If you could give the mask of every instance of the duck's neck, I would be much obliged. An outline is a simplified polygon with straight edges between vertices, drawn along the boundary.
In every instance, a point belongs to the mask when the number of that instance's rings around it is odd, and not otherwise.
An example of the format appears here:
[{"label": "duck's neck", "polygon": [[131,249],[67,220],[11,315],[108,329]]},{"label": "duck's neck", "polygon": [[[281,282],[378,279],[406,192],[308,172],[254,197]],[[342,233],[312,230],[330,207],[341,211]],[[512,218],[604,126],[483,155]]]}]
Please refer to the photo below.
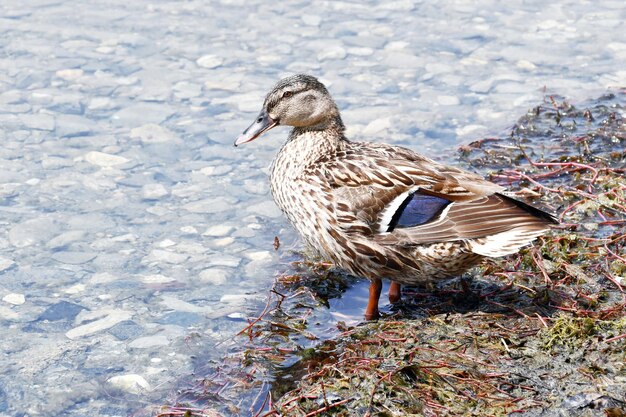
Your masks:
[{"label": "duck's neck", "polygon": [[310,172],[310,168],[317,167],[321,158],[334,154],[345,147],[346,140],[343,134],[345,128],[339,116],[314,126],[294,128],[290,134],[288,139],[277,155],[272,165],[270,178],[273,189],[290,186],[295,181],[301,179],[304,172]]},{"label": "duck's neck", "polygon": [[343,138],[344,136],[345,127],[341,118],[338,114],[315,125],[304,127],[295,127],[292,131],[288,140],[292,140],[296,136],[304,134],[311,132],[325,132],[334,136]]},{"label": "duck's neck", "polygon": [[303,127],[295,127],[291,132],[288,139],[281,152],[288,152],[293,161],[303,167],[309,166],[325,155],[332,154],[342,147],[344,141],[346,140],[344,134],[345,128],[339,115],[335,117],[313,126]]}]

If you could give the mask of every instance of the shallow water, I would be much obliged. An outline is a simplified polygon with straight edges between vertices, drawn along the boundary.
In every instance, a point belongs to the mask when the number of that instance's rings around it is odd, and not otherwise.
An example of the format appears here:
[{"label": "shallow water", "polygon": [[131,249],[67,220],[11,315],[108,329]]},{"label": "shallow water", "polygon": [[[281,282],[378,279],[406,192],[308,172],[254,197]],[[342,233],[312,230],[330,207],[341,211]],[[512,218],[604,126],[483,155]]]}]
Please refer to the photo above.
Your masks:
[{"label": "shallow water", "polygon": [[[231,143],[257,113],[267,90],[283,75],[304,71],[322,78],[341,107],[350,137],[405,145],[450,162],[457,144],[506,130],[547,92],[557,92],[574,102],[626,85],[626,38],[621,29],[626,13],[623,2],[512,2],[505,6],[496,1],[398,2],[288,2],[222,1],[152,2],[31,0],[0,3],[0,390],[0,416],[121,416],[162,401],[194,367],[194,358],[218,359],[233,345],[232,336],[261,309],[274,276],[287,268],[286,256],[299,242],[268,195],[267,166],[288,131],[277,128],[260,140],[235,150]],[[333,303],[330,317],[357,320],[361,313],[357,302],[345,304],[346,297]],[[283,243],[279,252],[271,247],[276,234]],[[364,284],[349,290],[363,295]]]}]

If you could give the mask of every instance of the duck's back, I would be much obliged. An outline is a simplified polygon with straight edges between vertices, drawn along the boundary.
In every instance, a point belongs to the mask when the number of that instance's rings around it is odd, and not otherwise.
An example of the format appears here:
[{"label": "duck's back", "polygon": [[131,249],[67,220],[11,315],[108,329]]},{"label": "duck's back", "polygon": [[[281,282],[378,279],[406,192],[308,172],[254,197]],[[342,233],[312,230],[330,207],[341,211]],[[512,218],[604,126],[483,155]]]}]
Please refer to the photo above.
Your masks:
[{"label": "duck's back", "polygon": [[439,278],[457,274],[478,262],[484,256],[500,256],[513,253],[545,231],[552,218],[547,214],[501,194],[502,188],[471,173],[437,163],[408,149],[381,144],[343,141],[313,158],[303,153],[292,139],[285,145],[277,157],[272,170],[272,192],[277,203],[306,242],[324,256],[352,273],[369,277],[384,276],[406,283]]}]

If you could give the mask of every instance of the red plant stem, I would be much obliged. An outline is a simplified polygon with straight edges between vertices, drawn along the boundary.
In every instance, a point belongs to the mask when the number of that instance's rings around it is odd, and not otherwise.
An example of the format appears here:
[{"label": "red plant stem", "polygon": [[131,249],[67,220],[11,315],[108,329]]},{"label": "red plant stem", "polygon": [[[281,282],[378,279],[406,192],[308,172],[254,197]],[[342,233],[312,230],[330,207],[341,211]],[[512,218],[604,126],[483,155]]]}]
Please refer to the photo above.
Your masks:
[{"label": "red plant stem", "polygon": [[549,275],[546,270],[543,261],[540,254],[539,253],[536,249],[533,249],[532,253],[532,257],[536,265],[537,265],[541,272],[544,278],[545,283],[549,286],[552,282],[549,277]]},{"label": "red plant stem", "polygon": [[605,273],[605,277],[615,284],[618,289],[621,293],[624,293],[624,290],[621,284],[609,273]]},{"label": "red plant stem", "polygon": [[567,213],[577,206],[584,202],[584,200],[578,200],[563,210],[559,216],[559,221],[562,221],[566,213]]},{"label": "red plant stem", "polygon": [[543,318],[544,317],[542,317],[537,313],[535,313],[538,318],[546,329],[547,328],[549,327]]},{"label": "red plant stem", "polygon": [[606,341],[604,342],[610,342],[621,339],[626,338],[626,333],[604,340]]},{"label": "red plant stem", "polygon": [[613,250],[609,249],[608,244],[607,246],[606,242],[604,246],[607,251],[616,258],[618,259],[625,264],[626,264],[626,259],[612,251]]},{"label": "red plant stem", "polygon": [[[236,336],[238,336],[244,333],[249,330],[265,316],[269,310],[269,309],[271,302],[272,297],[271,295],[274,289],[274,285],[270,291],[269,290],[267,301],[264,309],[260,315],[247,326],[236,334]],[[250,334],[249,336],[252,341],[252,335]]]},{"label": "red plant stem", "polygon": [[524,313],[520,310],[513,307],[502,304],[494,301],[489,300],[485,300],[490,304],[492,304],[502,308],[505,308],[513,311],[517,314],[524,318],[529,319],[529,316]]},{"label": "red plant stem", "polygon": [[[268,392],[265,397],[263,401],[263,402],[259,408],[258,412],[254,414],[254,417],[259,417],[260,415],[263,411],[268,400],[269,396],[269,392]],[[253,407],[256,403],[259,397],[263,391],[264,386],[265,388],[265,383],[264,383],[261,388],[258,395],[257,396],[254,400],[252,406]],[[252,410],[253,409],[249,410],[252,411]]]}]

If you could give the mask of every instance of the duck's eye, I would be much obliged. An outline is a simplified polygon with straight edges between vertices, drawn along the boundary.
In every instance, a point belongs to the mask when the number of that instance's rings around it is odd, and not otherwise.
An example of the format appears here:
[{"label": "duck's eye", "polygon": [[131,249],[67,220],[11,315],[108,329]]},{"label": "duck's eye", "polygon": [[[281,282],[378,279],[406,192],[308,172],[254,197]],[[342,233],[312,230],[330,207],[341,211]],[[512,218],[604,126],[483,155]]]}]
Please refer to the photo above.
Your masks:
[{"label": "duck's eye", "polygon": [[292,96],[293,94],[293,92],[289,91],[285,91],[282,96],[282,98],[288,98]]}]

